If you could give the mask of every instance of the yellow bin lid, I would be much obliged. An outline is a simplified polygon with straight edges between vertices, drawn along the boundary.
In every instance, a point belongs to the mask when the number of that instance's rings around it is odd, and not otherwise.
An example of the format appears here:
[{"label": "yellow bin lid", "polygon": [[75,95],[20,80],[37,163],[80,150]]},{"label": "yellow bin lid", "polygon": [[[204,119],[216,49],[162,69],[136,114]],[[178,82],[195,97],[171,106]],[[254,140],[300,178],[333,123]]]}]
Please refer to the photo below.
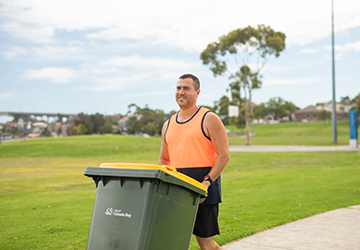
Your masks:
[{"label": "yellow bin lid", "polygon": [[[143,174],[143,172],[147,170],[154,170],[162,172],[166,175],[171,176],[181,181],[176,184],[182,185],[182,182],[187,184],[186,187],[189,187],[189,183],[192,188],[196,188],[198,192],[207,197],[207,190],[205,186],[196,180],[184,174],[177,172],[176,168],[170,167],[172,166],[162,165],[162,166],[150,164],[123,163],[102,163],[99,167],[104,170],[106,169],[121,170],[141,170]],[[100,176],[105,173],[102,171],[96,171],[100,168],[87,167],[86,172],[85,170],[85,175],[90,176]],[[173,182],[172,180],[168,182]]]}]

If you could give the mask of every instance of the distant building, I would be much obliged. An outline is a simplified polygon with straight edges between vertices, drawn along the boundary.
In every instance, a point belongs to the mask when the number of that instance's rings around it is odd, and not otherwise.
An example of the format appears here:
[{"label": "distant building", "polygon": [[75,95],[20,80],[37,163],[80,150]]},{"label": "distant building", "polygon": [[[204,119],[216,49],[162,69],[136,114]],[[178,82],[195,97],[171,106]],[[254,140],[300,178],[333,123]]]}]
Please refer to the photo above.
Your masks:
[{"label": "distant building", "polygon": [[6,125],[6,129],[4,130],[8,131],[12,131],[14,128],[17,129],[17,123],[15,122],[7,122]]},{"label": "distant building", "polygon": [[127,130],[127,126],[126,124],[128,120],[132,117],[136,117],[139,121],[142,117],[142,115],[140,114],[133,114],[135,115],[125,116],[121,116],[119,120],[118,121],[119,125],[118,126],[120,130],[121,131],[122,131],[126,132]]},{"label": "distant building", "polygon": [[30,133],[31,131],[31,122],[29,121],[24,121],[23,119],[19,119],[17,123],[17,131],[20,132],[24,132],[24,129],[26,133]]},{"label": "distant building", "polygon": [[[333,109],[332,108],[332,102],[330,102],[326,104],[319,104],[316,106],[311,105],[303,109],[295,111],[295,120],[300,121],[304,120],[311,121],[320,121],[320,119],[317,115],[317,113],[321,110],[325,110],[331,113],[332,113]],[[336,103],[336,114],[337,120],[340,120],[348,117],[348,114],[351,107],[343,104],[341,103]],[[329,120],[331,119],[330,117]]]},{"label": "distant building", "polygon": [[71,126],[69,123],[65,123],[61,125],[61,135],[66,136],[67,136],[67,128]]},{"label": "distant building", "polygon": [[121,116],[119,120],[118,118],[119,127],[120,131],[127,131],[127,128],[126,123],[129,119],[129,117],[127,116],[122,116],[122,118]]},{"label": "distant building", "polygon": [[53,122],[49,124],[48,129],[51,133],[55,133],[56,134],[60,132],[61,130],[61,124],[62,126],[61,122]]},{"label": "distant building", "polygon": [[[336,107],[335,105],[337,116],[337,120],[340,120],[344,118],[347,118],[350,110],[352,106],[353,105],[345,105],[341,103],[336,103]],[[326,104],[319,105],[316,107],[321,107],[326,110],[332,113],[332,101]]]},{"label": "distant building", "polygon": [[319,111],[315,106],[311,105],[305,108],[300,110],[296,110],[295,113],[295,120],[302,121],[302,120],[313,121],[317,121],[321,120],[317,117],[317,112]]},{"label": "distant building", "polygon": [[41,133],[44,129],[48,127],[48,124],[45,122],[36,122],[32,124],[33,128],[33,132],[34,134]]}]

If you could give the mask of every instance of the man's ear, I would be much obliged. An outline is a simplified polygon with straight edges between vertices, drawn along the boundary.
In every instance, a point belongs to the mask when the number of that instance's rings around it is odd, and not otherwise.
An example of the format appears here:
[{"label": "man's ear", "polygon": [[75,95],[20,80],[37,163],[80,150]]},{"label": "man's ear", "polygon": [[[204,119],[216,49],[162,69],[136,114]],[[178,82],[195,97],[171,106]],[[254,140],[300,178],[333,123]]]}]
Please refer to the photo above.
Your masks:
[{"label": "man's ear", "polygon": [[200,93],[200,89],[199,88],[196,92],[196,97],[198,97]]}]

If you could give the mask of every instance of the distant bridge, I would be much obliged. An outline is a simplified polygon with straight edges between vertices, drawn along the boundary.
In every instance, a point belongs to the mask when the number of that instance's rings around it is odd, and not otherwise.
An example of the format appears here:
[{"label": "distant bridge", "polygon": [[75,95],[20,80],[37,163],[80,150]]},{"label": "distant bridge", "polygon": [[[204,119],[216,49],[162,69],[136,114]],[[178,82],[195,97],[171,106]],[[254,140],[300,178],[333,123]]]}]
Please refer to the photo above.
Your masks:
[{"label": "distant bridge", "polygon": [[46,119],[49,120],[49,117],[53,117],[54,119],[59,118],[66,118],[68,121],[70,116],[76,116],[76,114],[57,113],[44,113],[26,112],[0,112],[0,116],[9,116],[20,119],[27,120],[34,118],[40,117],[42,119],[44,116],[48,118]]}]

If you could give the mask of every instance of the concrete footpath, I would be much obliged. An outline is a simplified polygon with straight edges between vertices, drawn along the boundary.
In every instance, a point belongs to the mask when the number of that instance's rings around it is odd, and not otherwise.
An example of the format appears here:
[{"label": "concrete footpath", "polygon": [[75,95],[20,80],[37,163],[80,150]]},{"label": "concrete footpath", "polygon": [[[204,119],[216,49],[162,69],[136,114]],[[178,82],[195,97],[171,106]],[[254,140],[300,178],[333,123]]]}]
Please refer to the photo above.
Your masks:
[{"label": "concrete footpath", "polygon": [[[350,207],[335,210],[316,215],[293,222],[249,236],[238,241],[232,242],[222,246],[222,250],[360,250],[360,205],[356,205]],[[355,149],[345,146],[267,146],[253,145],[249,146],[243,145],[230,145],[230,152],[285,152],[308,151],[359,151],[359,148]]]},{"label": "concrete footpath", "polygon": [[281,249],[294,250],[360,250],[360,205],[339,209],[310,217],[293,222],[271,229],[256,234],[222,246],[222,250],[277,250]]}]

